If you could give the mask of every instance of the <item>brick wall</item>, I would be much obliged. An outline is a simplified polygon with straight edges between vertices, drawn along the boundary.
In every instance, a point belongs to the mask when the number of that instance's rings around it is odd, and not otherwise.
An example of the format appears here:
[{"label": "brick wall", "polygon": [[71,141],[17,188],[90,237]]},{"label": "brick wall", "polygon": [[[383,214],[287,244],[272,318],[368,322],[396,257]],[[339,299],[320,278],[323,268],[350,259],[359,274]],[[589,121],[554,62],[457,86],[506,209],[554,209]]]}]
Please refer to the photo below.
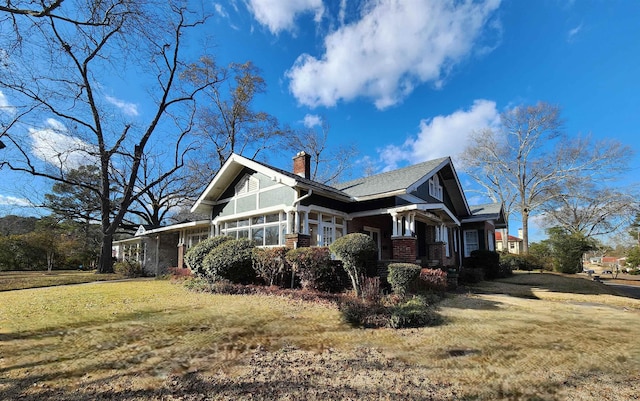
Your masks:
[{"label": "brick wall", "polygon": [[416,238],[412,237],[397,237],[392,239],[393,253],[392,258],[395,260],[400,260],[404,262],[412,263],[416,263],[417,253],[417,247]]},{"label": "brick wall", "polygon": [[297,248],[305,247],[309,247],[311,242],[310,239],[311,239],[310,235],[295,233],[293,234],[287,234],[285,238],[285,246],[288,248],[293,248],[297,242]]}]

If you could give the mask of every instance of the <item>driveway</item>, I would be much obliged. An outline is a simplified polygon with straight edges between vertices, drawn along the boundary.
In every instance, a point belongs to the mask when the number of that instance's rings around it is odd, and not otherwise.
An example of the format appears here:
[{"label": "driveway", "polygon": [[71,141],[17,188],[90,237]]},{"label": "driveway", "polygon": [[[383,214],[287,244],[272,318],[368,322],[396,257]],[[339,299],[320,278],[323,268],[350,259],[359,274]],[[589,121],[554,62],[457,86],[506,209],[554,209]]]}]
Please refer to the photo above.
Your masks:
[{"label": "driveway", "polygon": [[621,280],[617,280],[614,282],[606,280],[603,280],[603,283],[614,288],[625,295],[633,298],[640,299],[640,285],[633,285],[620,283]]}]

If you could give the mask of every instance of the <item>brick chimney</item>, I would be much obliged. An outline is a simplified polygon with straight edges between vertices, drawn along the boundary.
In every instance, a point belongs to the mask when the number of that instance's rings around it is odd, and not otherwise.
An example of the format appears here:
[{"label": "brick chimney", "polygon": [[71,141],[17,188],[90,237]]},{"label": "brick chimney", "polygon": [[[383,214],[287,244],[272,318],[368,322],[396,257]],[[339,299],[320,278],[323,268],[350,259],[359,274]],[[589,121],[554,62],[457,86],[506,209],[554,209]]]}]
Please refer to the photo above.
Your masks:
[{"label": "brick chimney", "polygon": [[295,157],[293,157],[293,173],[305,178],[308,179],[310,178],[310,166],[311,156],[302,150],[301,152],[297,153]]}]

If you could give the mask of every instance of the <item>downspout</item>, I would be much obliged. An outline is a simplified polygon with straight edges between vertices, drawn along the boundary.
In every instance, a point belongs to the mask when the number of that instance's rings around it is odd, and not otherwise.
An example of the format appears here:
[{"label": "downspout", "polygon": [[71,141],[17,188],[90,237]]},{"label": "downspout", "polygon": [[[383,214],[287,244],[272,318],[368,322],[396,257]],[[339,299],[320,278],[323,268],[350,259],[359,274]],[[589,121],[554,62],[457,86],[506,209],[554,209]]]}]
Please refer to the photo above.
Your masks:
[{"label": "downspout", "polygon": [[[303,200],[311,196],[314,190],[310,189],[309,189],[308,193],[303,196],[296,199],[292,204],[292,209],[294,209],[294,213],[296,213],[296,217],[300,215],[295,211],[295,206],[301,202]],[[295,271],[292,270],[291,285],[292,290],[294,288],[295,276]],[[297,240],[293,245],[293,249],[297,249],[298,245]],[[296,225],[296,220],[294,216],[294,225]],[[300,227],[296,227],[296,231],[298,228]]]},{"label": "downspout", "polygon": [[[309,197],[313,194],[313,190],[311,189],[309,189],[308,193],[297,199],[293,201],[292,205],[292,209],[295,209],[296,205],[300,203],[303,200]],[[295,223],[295,215],[294,217],[294,225]],[[297,215],[299,216],[300,215],[296,214]],[[297,226],[296,229],[298,228]]]}]

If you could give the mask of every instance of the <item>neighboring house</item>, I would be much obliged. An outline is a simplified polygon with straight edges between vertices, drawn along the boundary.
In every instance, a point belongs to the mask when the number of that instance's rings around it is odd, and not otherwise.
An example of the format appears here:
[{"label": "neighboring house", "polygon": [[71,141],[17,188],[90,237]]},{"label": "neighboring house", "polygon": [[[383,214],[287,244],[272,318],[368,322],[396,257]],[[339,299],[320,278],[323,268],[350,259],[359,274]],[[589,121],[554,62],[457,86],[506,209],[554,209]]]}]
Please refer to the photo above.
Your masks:
[{"label": "neighboring house", "polygon": [[[426,266],[461,266],[463,259],[476,249],[495,250],[495,231],[506,227],[503,210],[499,203],[469,207],[450,157],[446,157],[332,186],[321,184],[310,179],[310,156],[303,152],[294,157],[293,173],[234,154],[228,159],[195,203],[191,211],[211,216],[209,220],[174,225],[138,233],[136,238],[146,238],[147,256],[143,258],[146,270],[153,273],[162,272],[169,266],[183,267],[183,255],[189,247],[207,237],[221,235],[252,239],[257,246],[286,246],[290,247],[327,246],[340,237],[349,233],[359,232],[369,235],[378,244],[378,259],[419,263]],[[161,253],[171,247],[164,237],[174,235],[173,259],[161,259]],[[115,243],[131,244],[132,239]]]},{"label": "neighboring house", "polygon": [[[510,235],[507,235],[507,249],[508,253],[515,254],[521,254],[522,250],[523,240],[524,239]],[[500,252],[504,251],[503,246],[503,240],[501,231],[496,231],[496,250]]]}]

